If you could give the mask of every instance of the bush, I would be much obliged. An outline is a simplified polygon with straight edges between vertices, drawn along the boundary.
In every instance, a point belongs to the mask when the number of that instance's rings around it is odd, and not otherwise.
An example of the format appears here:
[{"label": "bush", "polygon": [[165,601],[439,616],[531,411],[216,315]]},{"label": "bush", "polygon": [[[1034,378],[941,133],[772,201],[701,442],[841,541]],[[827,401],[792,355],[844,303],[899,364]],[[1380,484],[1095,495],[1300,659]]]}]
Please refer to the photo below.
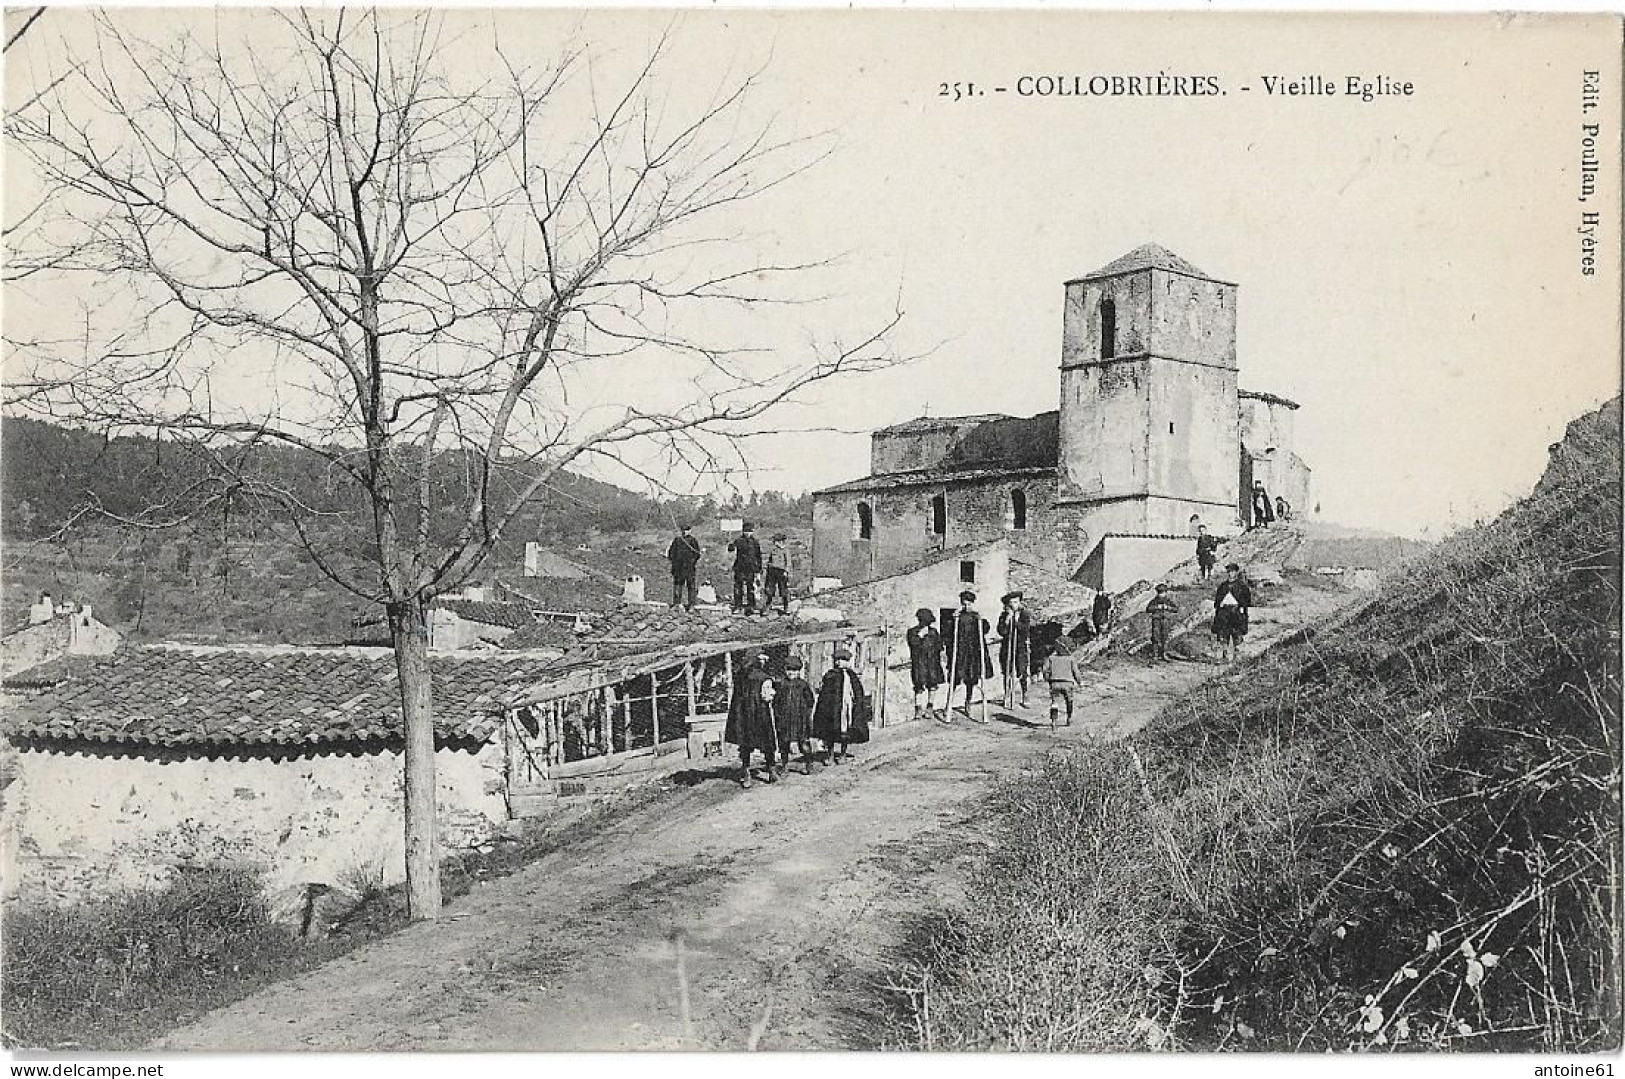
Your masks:
[{"label": "bush", "polygon": [[25,1047],[127,1047],[189,1010],[195,1014],[241,995],[242,972],[280,968],[296,944],[289,932],[271,922],[259,878],[244,869],[210,869],[183,872],[161,890],[132,892],[73,907],[11,905],[4,913],[3,999],[6,1042]]}]

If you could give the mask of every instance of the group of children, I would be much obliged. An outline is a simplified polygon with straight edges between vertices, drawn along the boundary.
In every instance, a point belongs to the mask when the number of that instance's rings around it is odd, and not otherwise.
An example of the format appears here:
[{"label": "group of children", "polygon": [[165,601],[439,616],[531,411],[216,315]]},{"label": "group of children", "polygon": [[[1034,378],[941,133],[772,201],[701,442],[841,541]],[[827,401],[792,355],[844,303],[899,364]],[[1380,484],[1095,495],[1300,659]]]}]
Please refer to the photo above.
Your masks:
[{"label": "group of children", "polygon": [[[1063,634],[1045,648],[1042,660],[1035,668],[1034,626],[1020,590],[1004,594],[996,633],[975,608],[976,593],[968,589],[959,593],[960,608],[944,615],[940,632],[937,617],[928,607],[916,611],[916,624],[906,634],[917,718],[927,716],[951,724],[956,690],[963,686],[965,715],[974,722],[988,723],[985,681],[999,669],[1005,673],[1005,706],[1027,705],[1030,676],[1040,672],[1049,687],[1049,725],[1071,725],[1079,673],[1069,641]],[[760,750],[766,761],[768,783],[784,775],[793,746],[800,749],[805,774],[811,774],[814,738],[824,743],[824,767],[846,759],[850,745],[868,742],[873,705],[852,665],[852,651],[843,644],[834,650],[834,664],[816,694],[804,678],[801,658],[789,656],[779,677],[768,674],[768,653],[759,653],[736,679],[724,738],[740,748],[743,786],[751,786],[751,753]],[[1231,661],[1246,630],[1251,593],[1237,563],[1230,563],[1215,594],[1212,630]],[[1151,621],[1150,661],[1169,662],[1169,642],[1179,610],[1165,583],[1159,583],[1146,609]],[[999,643],[999,666],[995,667],[988,645],[990,639]],[[936,691],[948,686],[944,708],[936,708]],[[1089,628],[1103,635],[1110,613],[1109,605],[1104,619]],[[980,715],[972,709],[972,690],[981,695]]]},{"label": "group of children", "polygon": [[779,675],[768,672],[769,654],[761,651],[736,675],[724,737],[740,751],[742,787],[752,786],[751,762],[753,753],[760,752],[766,761],[765,781],[772,783],[784,776],[793,748],[800,750],[804,774],[810,775],[815,757],[812,742],[815,738],[823,744],[822,765],[839,764],[850,755],[850,746],[867,742],[874,707],[853,664],[853,651],[844,644],[834,649],[832,668],[825,674],[816,694],[804,676],[804,663],[799,656],[788,656]]},{"label": "group of children", "polygon": [[[1005,706],[1027,705],[1030,676],[1040,672],[1050,688],[1050,725],[1055,727],[1064,710],[1066,726],[1071,724],[1077,673],[1069,645],[1064,637],[1055,641],[1035,669],[1034,627],[1020,590],[1004,594],[996,634],[975,608],[976,593],[968,589],[959,593],[960,607],[944,618],[948,640],[937,628],[935,615],[928,607],[916,611],[916,625],[907,632],[916,714],[951,724],[955,692],[963,686],[966,716],[973,722],[987,723],[985,682],[996,670],[987,644],[990,636],[999,643],[999,667],[1005,674]],[[936,708],[935,693],[946,683],[948,687],[944,708]],[[981,695],[981,713],[972,710],[972,690]]]}]

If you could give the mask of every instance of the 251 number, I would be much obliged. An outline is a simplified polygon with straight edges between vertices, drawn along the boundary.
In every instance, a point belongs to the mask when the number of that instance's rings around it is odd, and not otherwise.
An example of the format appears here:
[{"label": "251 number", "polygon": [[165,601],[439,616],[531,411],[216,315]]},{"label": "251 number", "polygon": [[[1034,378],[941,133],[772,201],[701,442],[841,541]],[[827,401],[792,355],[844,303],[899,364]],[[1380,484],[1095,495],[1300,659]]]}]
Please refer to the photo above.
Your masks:
[{"label": "251 number", "polygon": [[973,82],[944,82],[939,84],[939,96],[951,98],[956,101],[975,96],[979,94]]}]

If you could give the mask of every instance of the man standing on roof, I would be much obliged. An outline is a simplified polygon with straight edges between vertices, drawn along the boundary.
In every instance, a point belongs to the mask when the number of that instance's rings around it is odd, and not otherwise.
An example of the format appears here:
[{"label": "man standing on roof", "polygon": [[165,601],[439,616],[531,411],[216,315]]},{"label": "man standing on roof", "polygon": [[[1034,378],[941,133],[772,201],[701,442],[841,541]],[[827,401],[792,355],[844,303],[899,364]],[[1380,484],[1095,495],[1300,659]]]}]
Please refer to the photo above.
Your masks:
[{"label": "man standing on roof", "polygon": [[1019,681],[1020,703],[1026,706],[1031,665],[1032,650],[1031,646],[1032,630],[1031,616],[1023,607],[1023,593],[1017,590],[1006,593],[1002,598],[1003,609],[998,620],[997,631],[1000,638],[1000,661],[1005,683],[1005,707],[1014,707],[1014,691]]},{"label": "man standing on roof", "polygon": [[732,610],[737,613],[742,610],[748,615],[756,614],[756,577],[761,572],[763,564],[762,552],[759,542],[755,537],[753,522],[744,521],[741,534],[728,544],[728,550],[734,553],[733,571],[734,587]]},{"label": "man standing on roof", "polygon": [[765,563],[765,594],[763,598],[764,611],[772,606],[775,595],[779,595],[781,612],[788,615],[790,566],[790,550],[784,545],[788,537],[783,533],[777,533],[772,538],[772,542],[766,553]]},{"label": "man standing on roof", "polygon": [[980,690],[985,713],[986,697],[984,679],[992,672],[992,662],[986,646],[988,624],[975,609],[976,592],[966,589],[959,594],[961,607],[950,616],[949,651],[950,680],[946,718],[951,718],[953,695],[956,687],[963,686],[965,691],[965,709],[967,717],[979,722],[986,722],[985,716],[979,719],[972,714],[970,707],[972,688]]},{"label": "man standing on roof", "polygon": [[773,706],[776,688],[766,669],[769,657],[763,652],[757,654],[735,678],[724,735],[725,741],[738,747],[741,763],[741,786],[747,789],[752,785],[750,765],[753,751],[759,751],[764,755],[767,783],[775,782],[775,752],[777,744]]},{"label": "man standing on roof", "polygon": [[695,605],[697,566],[701,556],[701,548],[698,540],[691,533],[691,526],[686,523],[681,526],[680,535],[674,539],[668,549],[667,556],[670,563],[673,582],[672,609],[682,603],[690,611]]}]

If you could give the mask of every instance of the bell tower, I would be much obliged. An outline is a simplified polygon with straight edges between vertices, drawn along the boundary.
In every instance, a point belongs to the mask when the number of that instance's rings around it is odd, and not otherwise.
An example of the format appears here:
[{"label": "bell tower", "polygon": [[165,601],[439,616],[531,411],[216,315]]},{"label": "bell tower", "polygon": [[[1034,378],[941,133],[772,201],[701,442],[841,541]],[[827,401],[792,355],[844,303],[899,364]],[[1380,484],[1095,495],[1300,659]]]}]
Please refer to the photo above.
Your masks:
[{"label": "bell tower", "polygon": [[1237,286],[1207,275],[1165,248],[1149,243],[1095,271],[1066,283],[1063,329],[1059,434],[1059,501],[1076,519],[1078,528],[1096,538],[1106,532],[1184,535],[1192,518],[1224,527],[1235,522],[1239,446],[1236,331]]}]

